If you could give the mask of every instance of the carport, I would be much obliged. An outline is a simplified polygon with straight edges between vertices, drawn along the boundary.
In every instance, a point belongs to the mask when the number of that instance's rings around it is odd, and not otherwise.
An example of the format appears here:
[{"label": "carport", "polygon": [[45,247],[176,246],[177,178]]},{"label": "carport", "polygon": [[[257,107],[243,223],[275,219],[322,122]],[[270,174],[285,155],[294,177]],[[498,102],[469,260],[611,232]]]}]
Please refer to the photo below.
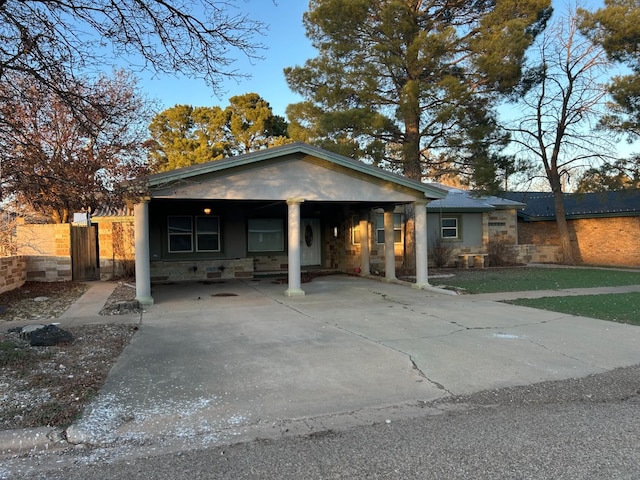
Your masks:
[{"label": "carport", "polygon": [[416,288],[428,286],[426,205],[429,201],[445,197],[444,191],[337,154],[301,143],[287,145],[153,175],[147,179],[148,195],[134,206],[137,298],[142,304],[152,304],[151,281],[175,281],[226,277],[252,278],[255,265],[271,265],[288,273],[288,284],[284,294],[291,297],[306,294],[301,287],[301,267],[310,265],[344,271],[343,257],[354,250],[346,232],[351,230],[356,216],[359,223],[359,273],[369,275],[371,239],[370,211],[375,208],[384,210],[384,243],[385,279],[395,280],[394,227],[394,209],[399,205],[412,205],[414,209]]}]

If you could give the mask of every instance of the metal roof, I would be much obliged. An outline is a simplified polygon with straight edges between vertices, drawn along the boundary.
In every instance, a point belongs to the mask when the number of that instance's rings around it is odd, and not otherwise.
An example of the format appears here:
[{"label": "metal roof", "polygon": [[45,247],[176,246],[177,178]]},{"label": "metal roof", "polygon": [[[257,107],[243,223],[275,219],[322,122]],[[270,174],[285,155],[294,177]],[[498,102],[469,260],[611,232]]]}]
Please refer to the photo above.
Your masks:
[{"label": "metal roof", "polygon": [[[623,190],[591,193],[563,193],[563,201],[567,220],[568,219],[640,215],[640,189]],[[525,203],[526,207],[517,214],[526,221],[534,221],[555,220],[555,209],[553,192],[507,192],[503,195],[507,198]]]},{"label": "metal roof", "polygon": [[427,210],[432,212],[441,211],[471,211],[484,212],[499,209],[514,208],[519,209],[525,206],[525,205],[517,201],[491,196],[476,194],[474,192],[455,188],[440,184],[433,184],[447,191],[446,197],[430,202],[427,206]]}]

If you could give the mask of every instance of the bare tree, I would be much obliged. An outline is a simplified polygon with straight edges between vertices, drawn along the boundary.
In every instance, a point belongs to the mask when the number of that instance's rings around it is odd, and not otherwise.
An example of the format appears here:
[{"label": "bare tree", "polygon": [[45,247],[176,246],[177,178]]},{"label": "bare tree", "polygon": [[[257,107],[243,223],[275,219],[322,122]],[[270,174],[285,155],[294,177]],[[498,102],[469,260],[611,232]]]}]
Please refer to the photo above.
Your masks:
[{"label": "bare tree", "polygon": [[73,115],[74,108],[47,89],[43,91],[30,84],[28,76],[10,75],[12,82],[0,83],[0,116],[11,123],[11,129],[0,129],[0,192],[3,198],[16,197],[21,204],[28,205],[36,211],[49,215],[56,222],[66,222],[71,212],[90,207],[94,208],[122,200],[122,182],[146,172],[145,152],[141,149],[152,110],[143,97],[137,94],[135,78],[121,71],[110,77],[103,76],[97,80],[78,84],[71,98],[78,98],[88,122],[79,122]]},{"label": "bare tree", "polygon": [[104,65],[112,65],[116,59],[128,60],[132,68],[149,69],[162,74],[181,74],[204,78],[215,90],[224,77],[242,75],[233,68],[233,54],[240,53],[255,59],[260,45],[254,41],[254,36],[262,31],[263,24],[250,18],[236,9],[234,0],[0,0],[0,82],[5,82],[16,74],[29,79],[30,85],[57,97],[73,108],[75,114],[85,120],[81,102],[76,101],[78,76],[93,75],[104,70]]},{"label": "bare tree", "polygon": [[563,201],[564,184],[571,175],[580,173],[585,168],[599,163],[611,150],[611,145],[596,126],[605,109],[607,90],[602,78],[610,64],[602,48],[581,35],[578,29],[578,20],[574,11],[570,11],[568,15],[556,21],[544,34],[535,49],[533,59],[535,63],[525,75],[515,99],[515,109],[518,113],[507,126],[519,157],[537,166],[554,194],[556,220],[565,263],[574,264],[576,260],[571,244]]}]

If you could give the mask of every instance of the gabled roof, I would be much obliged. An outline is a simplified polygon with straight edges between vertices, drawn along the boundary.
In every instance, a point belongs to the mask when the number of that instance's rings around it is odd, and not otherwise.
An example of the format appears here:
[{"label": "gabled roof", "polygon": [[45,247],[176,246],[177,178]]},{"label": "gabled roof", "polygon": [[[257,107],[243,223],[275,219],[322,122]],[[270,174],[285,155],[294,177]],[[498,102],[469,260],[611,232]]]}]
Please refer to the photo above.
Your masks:
[{"label": "gabled roof", "polygon": [[448,194],[444,198],[430,202],[427,206],[427,210],[433,212],[445,211],[450,212],[460,212],[464,211],[479,212],[485,212],[497,209],[518,209],[526,206],[519,202],[507,199],[491,196],[476,195],[474,192],[467,191],[436,183],[433,183],[439,188],[446,190]]},{"label": "gabled roof", "polygon": [[390,182],[415,191],[424,193],[426,198],[443,198],[446,194],[441,188],[409,179],[405,177],[323,149],[299,142],[257,151],[246,154],[209,162],[161,173],[150,175],[147,180],[147,184],[152,190],[156,187],[161,187],[174,182],[184,180],[203,175],[210,175],[240,167],[245,167],[282,158],[291,155],[306,155],[318,158],[327,162],[382,181]]},{"label": "gabled roof", "polygon": [[[625,190],[591,193],[567,193],[563,195],[566,215],[566,219],[626,216],[635,216],[640,215],[640,189]],[[517,214],[526,221],[544,221],[555,220],[555,210],[553,192],[505,192],[504,197],[523,202],[527,206]]]}]

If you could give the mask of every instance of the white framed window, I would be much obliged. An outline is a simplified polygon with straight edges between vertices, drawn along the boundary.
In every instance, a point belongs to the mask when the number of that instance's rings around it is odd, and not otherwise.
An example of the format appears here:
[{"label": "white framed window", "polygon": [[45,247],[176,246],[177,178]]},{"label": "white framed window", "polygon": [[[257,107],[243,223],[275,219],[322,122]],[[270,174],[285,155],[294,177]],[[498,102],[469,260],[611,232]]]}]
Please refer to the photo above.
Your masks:
[{"label": "white framed window", "polygon": [[[378,244],[385,244],[384,215],[385,214],[380,213],[381,214],[376,214],[376,240]],[[402,214],[398,213],[394,213],[393,217],[394,237],[394,243],[402,243]]]},{"label": "white framed window", "polygon": [[284,251],[284,219],[248,219],[248,252],[277,252]]},{"label": "white framed window", "polygon": [[171,253],[193,252],[192,232],[193,228],[192,217],[188,216],[170,216],[167,218],[168,230],[168,251]]},{"label": "white framed window", "polygon": [[460,238],[459,223],[459,217],[443,217],[441,220],[441,237],[444,239],[456,239]]},{"label": "white framed window", "polygon": [[196,250],[199,252],[220,252],[220,222],[218,216],[211,216],[196,216],[196,229],[195,233],[196,239]]}]

